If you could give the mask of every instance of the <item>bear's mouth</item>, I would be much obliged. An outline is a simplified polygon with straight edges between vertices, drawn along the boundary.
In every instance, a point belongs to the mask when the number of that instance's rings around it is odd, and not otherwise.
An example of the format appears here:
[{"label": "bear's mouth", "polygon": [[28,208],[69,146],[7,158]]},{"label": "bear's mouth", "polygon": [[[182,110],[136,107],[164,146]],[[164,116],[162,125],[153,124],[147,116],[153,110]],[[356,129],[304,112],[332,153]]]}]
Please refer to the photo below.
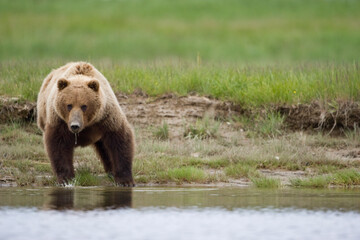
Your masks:
[{"label": "bear's mouth", "polygon": [[78,141],[78,137],[80,132],[82,129],[80,123],[76,122],[72,122],[69,127],[70,132],[72,132],[75,136],[75,145],[77,145]]}]

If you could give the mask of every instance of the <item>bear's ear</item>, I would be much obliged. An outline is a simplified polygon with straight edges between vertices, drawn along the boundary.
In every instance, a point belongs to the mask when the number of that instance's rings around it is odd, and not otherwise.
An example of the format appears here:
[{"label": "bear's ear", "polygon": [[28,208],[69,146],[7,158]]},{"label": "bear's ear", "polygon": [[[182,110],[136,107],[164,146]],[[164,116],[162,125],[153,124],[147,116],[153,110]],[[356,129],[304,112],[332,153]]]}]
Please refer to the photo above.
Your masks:
[{"label": "bear's ear", "polygon": [[69,82],[65,79],[63,78],[59,80],[58,79],[57,86],[60,91],[67,87],[69,84]]},{"label": "bear's ear", "polygon": [[90,88],[96,92],[99,90],[99,82],[97,80],[93,80],[89,82],[87,83],[89,84],[87,84],[89,88]]}]

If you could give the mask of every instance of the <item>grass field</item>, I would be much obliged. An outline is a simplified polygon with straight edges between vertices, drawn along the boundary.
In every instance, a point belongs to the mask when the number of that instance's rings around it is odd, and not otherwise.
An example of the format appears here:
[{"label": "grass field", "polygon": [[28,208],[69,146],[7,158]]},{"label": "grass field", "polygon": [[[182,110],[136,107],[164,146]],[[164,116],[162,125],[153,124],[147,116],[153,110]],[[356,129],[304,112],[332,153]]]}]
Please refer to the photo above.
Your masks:
[{"label": "grass field", "polygon": [[245,106],[260,106],[272,103],[295,103],[316,100],[331,101],[335,99],[359,100],[360,73],[359,68],[360,36],[360,2],[337,0],[332,1],[288,0],[251,1],[245,0],[228,0],[220,2],[215,0],[175,1],[158,0],[150,1],[97,1],[93,0],[69,1],[20,1],[0,0],[0,94],[35,100],[42,80],[51,69],[59,67],[68,61],[83,60],[93,62],[111,82],[115,90],[129,93],[138,88],[153,96],[169,92],[174,92],[183,95],[191,92],[195,92],[241,103]]},{"label": "grass field", "polygon": [[[242,67],[207,64],[199,66],[195,64],[161,62],[150,64],[120,64],[94,61],[95,66],[109,79],[115,92],[131,93],[136,89],[141,89],[152,97],[171,92],[181,95],[185,95],[191,92],[196,92],[202,95],[209,95],[220,99],[233,101],[241,104],[246,108],[265,106],[271,104],[286,104],[307,103],[317,99],[328,103],[334,100],[343,100],[356,101],[360,100],[360,67],[359,63],[347,64],[319,64],[284,66],[270,66],[266,67],[254,66]],[[0,63],[0,82],[1,86],[0,95],[15,96],[29,100],[35,101],[43,79],[52,69],[58,67],[62,63],[48,62],[30,62],[17,61]]]},{"label": "grass field", "polygon": [[183,95],[191,92],[195,92],[241,103],[245,106],[260,106],[272,103],[293,103],[336,99],[359,100],[360,78],[359,74],[360,30],[360,1],[311,1],[307,0],[233,1],[198,0],[172,1],[159,0],[149,1],[96,1],[92,0],[72,1],[18,1],[0,0],[0,95],[18,96],[34,101],[42,80],[50,70],[72,60],[84,60],[92,62],[109,78],[115,90],[129,93],[138,88],[153,96],[169,92],[174,92]]},{"label": "grass field", "polygon": [[[34,0],[0,0],[0,95],[35,101],[43,79],[51,70],[71,61],[88,61],[94,64],[109,80],[115,92],[130,93],[139,89],[154,97],[168,92],[183,95],[193,93],[233,101],[248,109],[261,111],[272,105],[287,105],[317,101],[335,106],[337,101],[360,102],[360,1],[352,0],[185,0],[180,1],[170,0],[102,0],[56,1]],[[355,131],[347,131],[342,137],[334,138],[323,135],[306,135],[302,133],[277,134],[280,128],[283,132],[283,117],[269,112],[269,118],[262,121],[254,119],[256,126],[241,133],[238,128],[231,129],[235,136],[231,139],[192,136],[207,131],[194,125],[179,141],[169,140],[169,127],[164,123],[161,127],[152,126],[153,137],[142,127],[136,126],[138,148],[134,165],[135,180],[139,183],[213,183],[244,179],[258,187],[277,188],[285,183],[265,171],[301,171],[305,176],[292,179],[287,185],[297,187],[360,186],[359,160],[350,161],[345,155],[358,151],[360,137],[354,124]],[[51,168],[42,146],[41,134],[34,124],[10,123],[0,125],[0,179],[8,176],[19,185],[54,185],[54,179],[50,177]],[[78,150],[75,161],[77,174],[74,185],[90,185],[109,184],[101,166],[89,149]],[[209,127],[222,127],[221,122]]]},{"label": "grass field", "polygon": [[351,0],[316,0],[227,0],[223,1],[211,0],[187,0],[179,1],[157,0],[148,1],[144,0],[122,1],[118,0],[100,1],[96,0],[64,1],[49,1],[35,0],[23,1],[0,0],[0,60],[17,59],[35,60],[44,59],[77,59],[96,60],[100,59],[146,61],[157,59],[179,59],[194,60],[199,55],[203,61],[252,63],[257,62],[271,63],[276,62],[320,61],[351,62],[355,59],[359,59],[360,45],[360,2]]}]

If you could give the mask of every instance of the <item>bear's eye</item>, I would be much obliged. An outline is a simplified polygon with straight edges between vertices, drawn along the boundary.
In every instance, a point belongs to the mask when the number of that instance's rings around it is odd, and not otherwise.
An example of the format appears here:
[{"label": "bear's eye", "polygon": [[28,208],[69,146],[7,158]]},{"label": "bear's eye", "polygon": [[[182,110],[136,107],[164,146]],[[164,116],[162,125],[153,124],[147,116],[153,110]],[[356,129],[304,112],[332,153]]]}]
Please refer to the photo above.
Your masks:
[{"label": "bear's eye", "polygon": [[85,112],[87,108],[87,106],[86,105],[82,105],[81,108],[82,111]]},{"label": "bear's eye", "polygon": [[68,112],[69,111],[71,111],[72,107],[72,105],[71,104],[67,105]]}]

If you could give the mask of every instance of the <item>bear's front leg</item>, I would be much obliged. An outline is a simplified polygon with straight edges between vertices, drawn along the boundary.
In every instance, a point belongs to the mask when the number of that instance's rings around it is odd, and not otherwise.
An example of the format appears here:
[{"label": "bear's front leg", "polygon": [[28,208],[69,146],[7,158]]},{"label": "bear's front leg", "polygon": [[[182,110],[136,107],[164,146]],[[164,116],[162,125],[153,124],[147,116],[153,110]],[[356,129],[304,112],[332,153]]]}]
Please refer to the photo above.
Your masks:
[{"label": "bear's front leg", "polygon": [[66,183],[70,180],[75,177],[73,164],[74,142],[74,138],[67,128],[66,124],[61,124],[56,126],[46,126],[45,130],[44,139],[46,150],[50,159],[53,170],[57,177],[58,183],[62,184]]},{"label": "bear's front leg", "polygon": [[132,187],[135,185],[132,174],[132,162],[134,154],[134,143],[133,134],[130,129],[126,129],[125,131],[111,132],[105,134],[103,138],[103,142],[111,161],[113,174],[116,184],[123,186]]}]

